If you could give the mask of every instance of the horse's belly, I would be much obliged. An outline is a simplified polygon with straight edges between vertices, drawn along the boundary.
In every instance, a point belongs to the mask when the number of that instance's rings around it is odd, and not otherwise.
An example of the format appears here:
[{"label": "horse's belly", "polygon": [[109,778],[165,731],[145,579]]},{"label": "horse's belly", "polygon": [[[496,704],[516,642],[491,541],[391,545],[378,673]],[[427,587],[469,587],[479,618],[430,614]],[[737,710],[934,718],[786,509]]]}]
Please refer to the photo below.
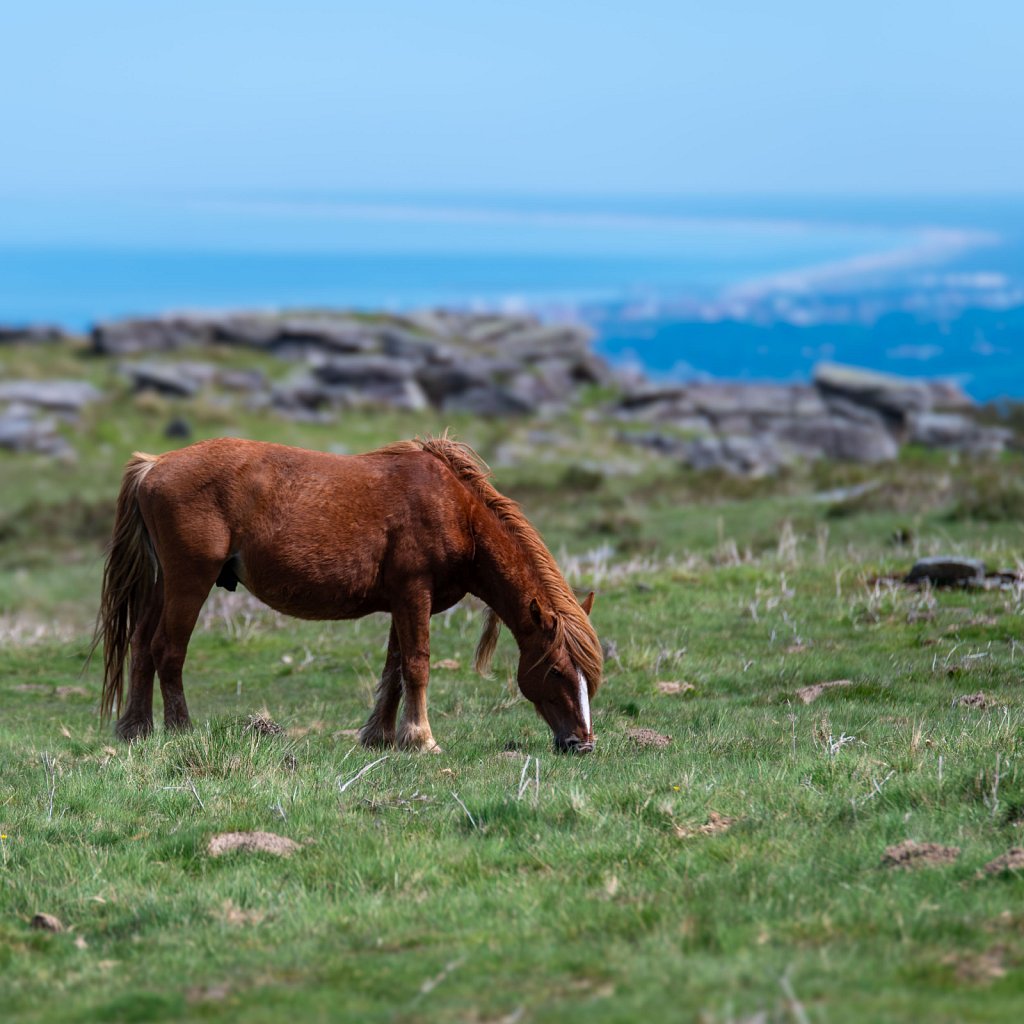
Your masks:
[{"label": "horse's belly", "polygon": [[356,618],[372,612],[386,610],[387,604],[379,581],[379,564],[355,553],[348,557],[337,557],[298,564],[280,556],[248,557],[243,552],[239,559],[239,579],[253,595],[275,610],[294,617],[309,619],[335,619]]}]

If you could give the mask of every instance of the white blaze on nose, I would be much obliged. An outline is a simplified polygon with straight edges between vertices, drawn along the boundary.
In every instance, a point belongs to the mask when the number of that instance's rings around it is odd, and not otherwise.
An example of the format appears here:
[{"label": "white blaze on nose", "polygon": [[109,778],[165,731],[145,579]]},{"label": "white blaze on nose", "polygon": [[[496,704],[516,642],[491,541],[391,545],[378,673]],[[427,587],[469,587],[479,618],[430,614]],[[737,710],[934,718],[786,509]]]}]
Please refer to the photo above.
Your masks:
[{"label": "white blaze on nose", "polygon": [[578,675],[579,697],[579,707],[589,735],[592,731],[591,726],[591,715],[588,692],[587,681],[581,670],[577,670]]}]

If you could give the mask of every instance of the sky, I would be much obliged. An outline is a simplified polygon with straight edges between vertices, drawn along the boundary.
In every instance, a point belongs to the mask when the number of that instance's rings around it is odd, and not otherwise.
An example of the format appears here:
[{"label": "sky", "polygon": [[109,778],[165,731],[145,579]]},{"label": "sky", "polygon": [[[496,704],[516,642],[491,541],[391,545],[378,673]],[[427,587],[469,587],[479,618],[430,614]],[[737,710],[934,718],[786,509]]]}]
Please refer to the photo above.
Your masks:
[{"label": "sky", "polygon": [[244,0],[7,0],[0,16],[0,196],[164,189],[478,191],[581,193],[1019,193],[1024,182],[1024,80],[1020,60],[1024,5],[1017,0],[859,0],[855,2],[690,0],[516,0],[360,0]]}]

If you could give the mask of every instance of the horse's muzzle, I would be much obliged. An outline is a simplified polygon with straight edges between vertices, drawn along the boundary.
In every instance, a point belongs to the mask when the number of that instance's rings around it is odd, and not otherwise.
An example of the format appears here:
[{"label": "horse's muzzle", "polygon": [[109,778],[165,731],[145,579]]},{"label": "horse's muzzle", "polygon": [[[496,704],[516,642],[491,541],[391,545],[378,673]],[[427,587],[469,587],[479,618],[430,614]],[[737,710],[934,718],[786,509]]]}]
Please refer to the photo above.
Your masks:
[{"label": "horse's muzzle", "polygon": [[564,753],[572,753],[581,754],[593,752],[595,745],[595,741],[582,741],[574,735],[565,738],[561,737],[556,737],[555,742],[555,747],[556,751]]}]

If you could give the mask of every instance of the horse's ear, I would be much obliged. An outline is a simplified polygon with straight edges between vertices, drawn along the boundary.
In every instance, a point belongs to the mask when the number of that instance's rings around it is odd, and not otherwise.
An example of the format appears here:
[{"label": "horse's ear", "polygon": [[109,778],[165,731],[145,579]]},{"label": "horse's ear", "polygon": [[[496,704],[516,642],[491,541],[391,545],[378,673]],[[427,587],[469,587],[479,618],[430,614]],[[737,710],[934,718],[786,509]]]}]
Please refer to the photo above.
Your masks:
[{"label": "horse's ear", "polygon": [[593,607],[595,595],[594,591],[591,591],[584,600],[580,602],[580,606],[587,616],[589,617]]},{"label": "horse's ear", "polygon": [[555,626],[554,617],[539,605],[538,601],[535,598],[531,600],[529,608],[532,619],[536,627],[546,633],[550,633],[554,631]]}]

